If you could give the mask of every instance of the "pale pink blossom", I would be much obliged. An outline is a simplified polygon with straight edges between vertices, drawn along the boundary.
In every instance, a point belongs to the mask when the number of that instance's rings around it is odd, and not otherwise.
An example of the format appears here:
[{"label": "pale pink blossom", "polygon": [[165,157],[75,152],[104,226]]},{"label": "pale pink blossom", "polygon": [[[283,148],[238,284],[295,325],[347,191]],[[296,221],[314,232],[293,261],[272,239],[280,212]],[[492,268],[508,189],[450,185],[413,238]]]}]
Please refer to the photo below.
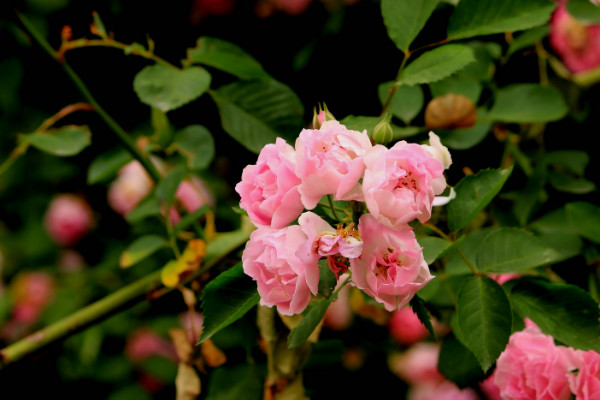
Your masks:
[{"label": "pale pink blossom", "polygon": [[541,332],[537,327],[527,327],[522,331],[513,333],[506,348],[497,361],[494,382],[499,389],[503,400],[567,400],[570,395],[569,384],[567,376],[568,370],[568,349],[563,346],[556,346],[552,337]]},{"label": "pale pink blossom", "polygon": [[400,231],[380,223],[370,214],[365,214],[360,217],[359,224],[359,231],[364,242],[362,255],[358,258],[350,259],[353,284],[377,301],[383,304],[389,312],[403,307],[412,299],[416,292],[426,285],[433,278],[423,257],[422,249],[417,242],[413,231],[408,229]]},{"label": "pale pink blossom", "polygon": [[236,185],[235,190],[241,196],[240,207],[245,210],[253,223],[259,227],[282,228],[295,220],[303,212],[303,206],[301,202],[298,186],[301,182],[295,173],[296,161],[296,154],[293,148],[282,139],[277,137],[275,144],[267,144],[260,152],[256,165],[247,165],[242,172],[242,180]]},{"label": "pale pink blossom", "polygon": [[550,20],[550,29],[549,40],[551,45],[567,68],[574,73],[584,72],[600,66],[600,24],[584,26],[569,14],[565,4],[559,4],[556,8]]},{"label": "pale pink blossom", "polygon": [[196,176],[192,176],[187,180],[182,181],[179,185],[176,191],[176,197],[181,203],[188,213],[192,213],[203,206],[206,205],[214,206],[214,197],[201,179]]},{"label": "pale pink blossom", "polygon": [[297,251],[310,240],[301,225],[293,225],[281,229],[261,228],[253,231],[242,255],[242,259],[244,272],[256,281],[261,304],[269,307],[276,306],[280,313],[286,315],[298,314],[306,308],[311,298],[311,294],[317,294],[319,278],[318,256],[298,258]]},{"label": "pale pink blossom", "polygon": [[203,318],[202,314],[198,312],[187,311],[179,315],[179,320],[181,325],[185,330],[187,332],[189,341],[193,344],[197,342],[202,332],[203,328]]},{"label": "pale pink blossom", "polygon": [[372,215],[385,224],[400,229],[407,223],[415,219],[424,222],[430,218],[432,205],[435,196],[440,194],[446,189],[446,181],[443,175],[445,163],[431,154],[435,146],[426,146],[399,141],[390,149],[380,145],[374,146],[364,157],[366,168],[362,185],[366,205]]},{"label": "pale pink blossom", "polygon": [[419,342],[410,347],[405,352],[393,354],[388,361],[389,367],[392,372],[410,385],[425,384],[435,384],[445,380],[444,376],[440,373],[437,366],[440,351],[440,347],[439,343],[423,342]]},{"label": "pale pink blossom", "polygon": [[324,195],[333,194],[334,200],[355,200],[362,201],[363,197],[359,180],[363,177],[364,165],[362,157],[368,149],[372,147],[370,140],[366,132],[359,132],[348,129],[336,120],[324,121],[320,129],[304,129],[300,134],[295,144],[298,160],[296,171],[301,181],[299,188],[303,205],[307,209],[313,209]]},{"label": "pale pink blossom", "polygon": [[421,384],[410,387],[407,394],[407,400],[479,400],[479,397],[473,389],[469,388],[461,389],[451,382],[446,380],[436,383]]},{"label": "pale pink blossom", "polygon": [[411,307],[407,306],[393,312],[392,316],[388,322],[388,329],[392,338],[404,345],[411,345],[422,340],[429,335],[429,332],[419,319]]},{"label": "pale pink blossom", "polygon": [[72,194],[62,194],[54,197],[49,205],[45,215],[44,225],[51,239],[56,243],[63,246],[69,246],[74,244],[87,234],[92,227],[93,219],[93,212],[87,201],[80,197]]},{"label": "pale pink blossom", "polygon": [[174,362],[178,362],[178,357],[174,345],[168,340],[160,336],[148,328],[138,328],[128,337],[125,349],[125,354],[127,358],[134,362],[142,362],[150,357],[157,356],[163,357]]},{"label": "pale pink blossom", "polygon": [[121,168],[116,179],[110,184],[107,195],[109,204],[112,209],[120,215],[125,215],[135,208],[139,202],[147,196],[151,191],[154,185],[152,180],[141,164],[136,160],[130,162]]},{"label": "pale pink blossom", "polygon": [[[352,323],[353,319],[353,314],[350,299],[350,294],[351,286],[346,285],[339,290],[337,298],[334,302],[330,304],[324,316],[323,325],[327,328],[336,331],[342,331],[348,329]],[[342,275],[338,281],[338,286],[345,282],[347,275]]]},{"label": "pale pink blossom", "polygon": [[600,354],[594,350],[585,351],[577,350],[571,352],[569,358],[569,372],[567,375],[569,383],[570,389],[575,396],[575,400],[600,400]]}]

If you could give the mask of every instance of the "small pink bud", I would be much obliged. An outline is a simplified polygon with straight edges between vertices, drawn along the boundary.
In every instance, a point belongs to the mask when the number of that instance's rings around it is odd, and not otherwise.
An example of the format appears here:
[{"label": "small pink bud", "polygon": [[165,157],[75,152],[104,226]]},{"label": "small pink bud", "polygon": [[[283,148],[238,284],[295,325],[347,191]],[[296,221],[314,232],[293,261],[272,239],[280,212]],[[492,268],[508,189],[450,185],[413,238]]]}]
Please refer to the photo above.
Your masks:
[{"label": "small pink bud", "polygon": [[80,197],[70,194],[63,194],[55,197],[51,202],[45,216],[45,227],[52,240],[59,245],[68,246],[73,245],[89,232],[92,225],[93,213],[88,203]]},{"label": "small pink bud", "polygon": [[406,307],[393,312],[392,316],[388,324],[388,328],[391,336],[398,342],[405,345],[410,345],[420,341],[429,335],[429,333],[427,329],[421,322],[417,316],[410,307]]},{"label": "small pink bud", "polygon": [[139,202],[149,194],[153,186],[153,182],[142,166],[138,161],[132,161],[123,167],[119,172],[117,179],[112,182],[109,188],[108,195],[108,203],[118,214],[125,215],[131,211]]}]

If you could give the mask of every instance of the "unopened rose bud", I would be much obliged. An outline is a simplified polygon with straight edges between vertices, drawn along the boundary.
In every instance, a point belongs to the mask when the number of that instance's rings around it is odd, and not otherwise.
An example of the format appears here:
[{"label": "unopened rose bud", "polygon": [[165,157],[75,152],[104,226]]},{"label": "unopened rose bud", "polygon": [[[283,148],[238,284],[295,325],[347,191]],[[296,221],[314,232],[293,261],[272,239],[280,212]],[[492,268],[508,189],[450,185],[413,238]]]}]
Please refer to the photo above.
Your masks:
[{"label": "unopened rose bud", "polygon": [[108,202],[112,209],[121,215],[125,215],[135,208],[138,203],[149,194],[153,186],[153,182],[142,166],[138,161],[131,161],[120,170],[117,178],[111,184],[108,191]]},{"label": "unopened rose bud", "polygon": [[52,240],[59,245],[68,246],[72,245],[78,241],[87,234],[92,225],[93,213],[88,203],[80,197],[70,194],[63,194],[55,197],[51,202],[45,215],[45,227]]},{"label": "unopened rose bud", "polygon": [[373,131],[372,137],[375,143],[386,145],[393,140],[393,131],[390,122],[391,118],[391,114],[387,111],[384,117],[375,127]]}]

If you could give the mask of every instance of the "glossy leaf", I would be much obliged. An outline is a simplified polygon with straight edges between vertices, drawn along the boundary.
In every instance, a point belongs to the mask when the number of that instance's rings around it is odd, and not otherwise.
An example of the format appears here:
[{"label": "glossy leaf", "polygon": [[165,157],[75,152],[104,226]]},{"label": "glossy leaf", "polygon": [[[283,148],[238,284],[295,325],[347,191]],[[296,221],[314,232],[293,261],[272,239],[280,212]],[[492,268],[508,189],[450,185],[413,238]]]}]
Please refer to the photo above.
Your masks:
[{"label": "glossy leaf", "polygon": [[586,291],[574,285],[564,284],[553,284],[540,279],[523,279],[513,286],[511,292],[511,302],[521,315],[529,318],[540,327],[543,332],[552,336],[561,342],[576,349],[600,351],[600,326],[598,322],[600,316],[598,304]]},{"label": "glossy leaf", "polygon": [[[406,124],[410,123],[419,113],[422,109],[424,104],[424,94],[421,86],[401,86],[396,88],[387,109],[394,116],[401,120]],[[390,90],[393,86],[395,82],[387,82],[378,86],[378,93],[379,99],[382,105],[384,104],[388,96]]]},{"label": "glossy leaf", "polygon": [[493,106],[489,112],[488,117],[493,120],[512,123],[545,122],[555,121],[564,117],[568,113],[568,108],[559,90],[553,87],[539,85],[539,84],[524,83],[522,84],[513,84],[505,87],[499,90]]},{"label": "glossy leaf", "polygon": [[459,291],[457,312],[459,326],[467,346],[474,354],[484,372],[488,371],[505,348],[508,342],[511,333],[512,315],[510,304],[505,292],[499,284],[493,280],[484,276],[471,276],[464,281]]},{"label": "glossy leaf", "polygon": [[243,271],[242,263],[238,263],[233,267],[226,271],[221,273],[214,279],[203,289],[201,299],[201,306],[204,318],[202,335],[197,343],[201,343],[222,329],[240,318],[253,307],[257,304],[260,298],[256,289],[256,283],[247,275]]},{"label": "glossy leaf", "polygon": [[515,273],[519,272],[553,262],[559,258],[559,254],[553,249],[546,245],[532,234],[521,229],[504,227],[490,231],[486,236],[478,250],[476,261],[477,267],[481,270],[488,273]]},{"label": "glossy leaf", "polygon": [[120,266],[123,268],[127,268],[138,263],[151,255],[160,249],[168,246],[168,243],[166,239],[160,236],[154,235],[146,235],[137,239],[121,254],[120,261]]},{"label": "glossy leaf", "polygon": [[456,198],[448,204],[447,208],[448,212],[448,223],[451,230],[456,231],[461,229],[476,216],[475,215],[485,208],[499,192],[510,175],[512,171],[512,166],[506,169],[491,169],[483,170],[474,175],[470,175],[462,179],[456,186]]},{"label": "glossy leaf", "polygon": [[402,1],[392,0],[382,0],[381,5],[381,10],[384,22],[389,36],[399,49],[404,52],[408,51],[409,46],[418,35],[433,12],[437,5],[438,0],[406,0]]},{"label": "glossy leaf", "polygon": [[275,142],[276,137],[281,137],[292,143],[303,128],[303,107],[298,97],[286,86],[276,81],[270,80],[256,80],[258,81],[238,82],[220,88],[212,94],[219,110],[223,127],[226,132],[250,151],[257,153],[267,144]]},{"label": "glossy leaf", "polygon": [[186,157],[186,165],[191,170],[197,170],[207,168],[212,161],[215,155],[215,146],[213,138],[210,132],[204,126],[198,125],[191,125],[175,132],[174,145],[179,153]]},{"label": "glossy leaf", "polygon": [[458,71],[475,60],[473,50],[469,47],[465,45],[455,44],[448,44],[429,51],[423,54],[408,65],[400,74],[399,80],[395,84],[412,86],[413,85],[434,82],[447,77]]},{"label": "glossy leaf", "polygon": [[461,39],[478,36],[523,30],[546,24],[556,4],[546,0],[461,0],[450,17],[447,33],[449,38],[456,39]]},{"label": "glossy leaf", "polygon": [[90,164],[87,175],[87,183],[90,185],[107,181],[115,176],[120,168],[132,160],[134,159],[129,152],[122,148],[117,148],[103,152],[93,160]]},{"label": "glossy leaf", "polygon": [[236,76],[241,79],[266,78],[270,77],[263,69],[260,63],[238,46],[230,42],[212,37],[204,36],[199,38],[195,47],[188,50],[187,62],[197,63],[213,67]]},{"label": "glossy leaf", "polygon": [[69,156],[73,156],[79,153],[91,144],[91,133],[87,126],[82,126],[70,125],[59,128],[43,132],[36,132],[29,134],[20,135],[21,140],[27,142],[37,149],[50,154],[63,157]]},{"label": "glossy leaf", "polygon": [[211,81],[211,76],[205,69],[197,67],[192,67],[182,70],[158,64],[148,66],[143,69],[135,76],[133,83],[135,91],[142,102],[161,111],[166,112],[176,109],[196,99],[209,89]]}]

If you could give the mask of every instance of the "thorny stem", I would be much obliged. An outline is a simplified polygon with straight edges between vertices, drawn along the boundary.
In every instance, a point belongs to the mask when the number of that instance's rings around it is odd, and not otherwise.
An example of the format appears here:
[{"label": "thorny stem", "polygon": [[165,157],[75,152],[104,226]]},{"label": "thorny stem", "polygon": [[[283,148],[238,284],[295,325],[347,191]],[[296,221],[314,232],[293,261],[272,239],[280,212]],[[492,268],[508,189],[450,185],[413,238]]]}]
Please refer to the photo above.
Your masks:
[{"label": "thorny stem", "polygon": [[[84,97],[93,107],[100,116],[111,129],[126,148],[132,155],[136,159],[140,162],[154,181],[158,182],[161,177],[157,170],[147,157],[145,157],[135,145],[127,133],[97,102],[81,79],[74,71],[64,59],[60,64]],[[53,49],[47,41],[37,31],[25,16],[17,12],[19,18],[27,30],[39,45],[55,60],[59,62],[59,53]]]},{"label": "thorny stem", "polygon": [[[159,298],[175,289],[170,287],[161,287],[161,271],[158,270],[81,309],[74,313],[0,350],[0,367],[11,364],[51,343],[76,333],[106,318],[130,307],[144,299],[154,300]],[[222,244],[214,246],[219,248],[219,253],[205,259],[202,267],[193,273],[181,283],[184,285],[194,280],[206,272],[232,251],[248,240],[249,232],[245,235],[241,235],[231,242],[227,248],[222,248]],[[207,246],[207,253],[210,253],[211,242]]]}]

